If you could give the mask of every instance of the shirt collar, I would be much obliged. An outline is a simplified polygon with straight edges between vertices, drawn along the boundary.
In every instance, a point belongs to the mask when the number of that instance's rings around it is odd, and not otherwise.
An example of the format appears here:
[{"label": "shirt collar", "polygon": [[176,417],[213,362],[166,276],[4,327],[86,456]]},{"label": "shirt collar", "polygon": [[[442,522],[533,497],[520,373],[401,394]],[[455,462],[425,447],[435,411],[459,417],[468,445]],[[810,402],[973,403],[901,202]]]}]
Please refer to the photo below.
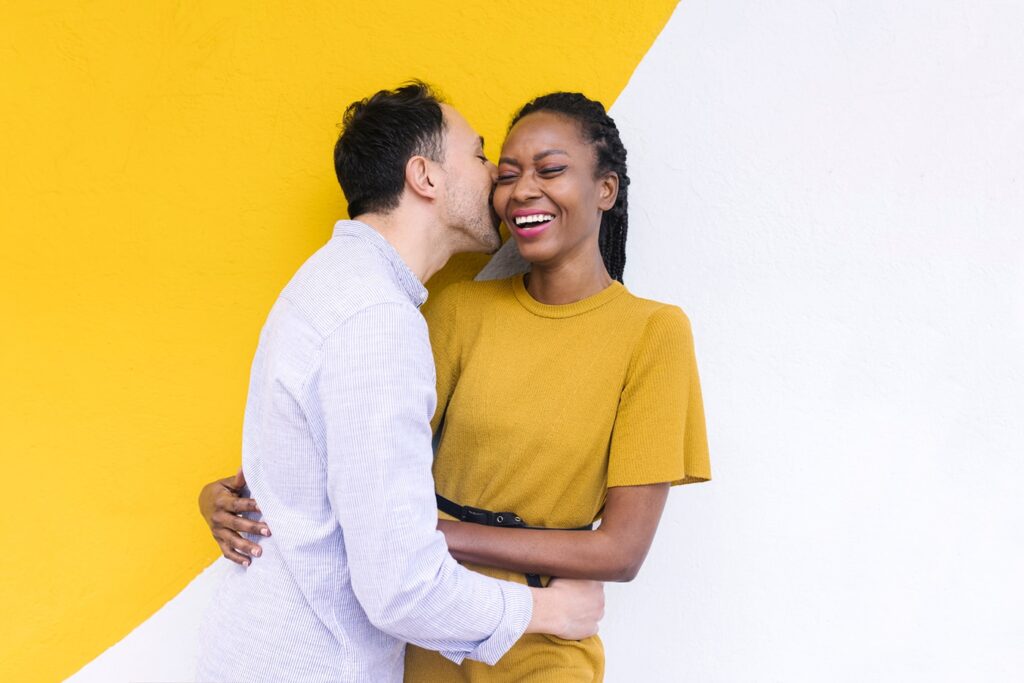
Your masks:
[{"label": "shirt collar", "polygon": [[367,224],[359,221],[349,220],[341,220],[336,223],[332,237],[338,237],[345,236],[360,239],[373,245],[392,267],[397,281],[409,297],[412,303],[419,308],[427,299],[427,290],[419,279],[411,270],[391,244],[376,230]]}]

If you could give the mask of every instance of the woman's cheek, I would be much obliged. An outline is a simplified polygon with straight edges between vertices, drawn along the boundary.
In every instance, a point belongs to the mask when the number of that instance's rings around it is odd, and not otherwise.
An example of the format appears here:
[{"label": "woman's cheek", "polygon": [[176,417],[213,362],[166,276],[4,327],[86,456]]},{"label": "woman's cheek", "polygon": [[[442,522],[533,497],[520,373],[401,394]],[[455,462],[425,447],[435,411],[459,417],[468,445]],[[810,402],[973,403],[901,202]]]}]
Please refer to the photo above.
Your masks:
[{"label": "woman's cheek", "polygon": [[504,218],[504,213],[507,206],[507,192],[503,191],[500,187],[496,188],[492,197],[492,203],[494,210],[498,213],[500,217]]}]

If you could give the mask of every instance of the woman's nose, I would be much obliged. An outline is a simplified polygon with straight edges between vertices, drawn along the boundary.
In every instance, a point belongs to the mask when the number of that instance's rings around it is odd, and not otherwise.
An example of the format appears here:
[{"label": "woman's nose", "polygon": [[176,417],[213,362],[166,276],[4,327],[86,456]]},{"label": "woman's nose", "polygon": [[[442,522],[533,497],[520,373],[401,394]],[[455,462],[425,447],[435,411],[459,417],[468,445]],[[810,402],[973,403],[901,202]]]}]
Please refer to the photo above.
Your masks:
[{"label": "woman's nose", "polygon": [[516,181],[512,193],[512,198],[519,202],[524,202],[536,198],[540,195],[539,189],[531,174],[522,174]]}]

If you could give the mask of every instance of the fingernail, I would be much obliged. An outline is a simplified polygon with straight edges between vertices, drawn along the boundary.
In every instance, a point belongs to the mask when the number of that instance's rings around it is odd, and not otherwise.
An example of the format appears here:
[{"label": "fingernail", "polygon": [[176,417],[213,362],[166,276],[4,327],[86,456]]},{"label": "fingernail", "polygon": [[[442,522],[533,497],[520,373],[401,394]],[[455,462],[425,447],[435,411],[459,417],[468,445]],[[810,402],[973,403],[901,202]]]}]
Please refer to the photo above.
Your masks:
[{"label": "fingernail", "polygon": [[242,564],[243,564],[243,566],[247,568],[250,566],[250,562],[248,560],[244,560]]},{"label": "fingernail", "polygon": [[258,557],[260,556],[262,552],[260,548],[257,548],[253,550],[253,556]]},{"label": "fingernail", "polygon": [[261,535],[265,537],[269,537],[270,536],[270,532],[268,528],[262,528],[260,531]]}]

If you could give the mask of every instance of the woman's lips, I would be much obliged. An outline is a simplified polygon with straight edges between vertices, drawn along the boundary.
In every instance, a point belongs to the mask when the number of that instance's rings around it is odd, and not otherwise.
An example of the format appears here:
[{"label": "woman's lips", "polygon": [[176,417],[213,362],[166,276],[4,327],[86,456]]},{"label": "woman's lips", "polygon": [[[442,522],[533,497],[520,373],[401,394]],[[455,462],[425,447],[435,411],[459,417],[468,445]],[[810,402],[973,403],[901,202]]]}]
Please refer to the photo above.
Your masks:
[{"label": "woman's lips", "polygon": [[513,226],[513,231],[520,237],[526,239],[530,239],[538,237],[543,234],[554,221],[552,220],[542,224],[522,226]]},{"label": "woman's lips", "polygon": [[552,214],[536,212],[522,213],[517,213],[512,216],[511,226],[513,231],[520,237],[526,239],[536,238],[545,232],[554,221],[557,218]]}]

